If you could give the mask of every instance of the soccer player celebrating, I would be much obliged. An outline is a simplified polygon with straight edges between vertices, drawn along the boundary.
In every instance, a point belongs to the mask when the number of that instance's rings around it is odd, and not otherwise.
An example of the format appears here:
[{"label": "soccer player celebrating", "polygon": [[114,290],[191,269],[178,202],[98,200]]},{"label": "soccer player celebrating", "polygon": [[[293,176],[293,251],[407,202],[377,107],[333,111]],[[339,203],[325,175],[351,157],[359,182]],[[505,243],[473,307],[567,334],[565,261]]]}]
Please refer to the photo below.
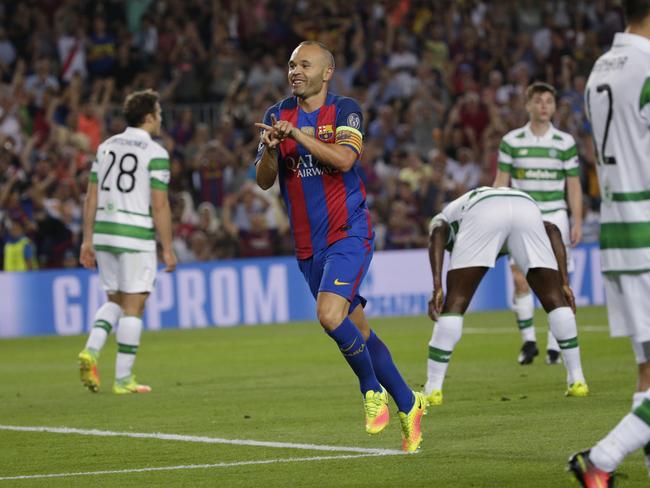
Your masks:
[{"label": "soccer player celebrating", "polygon": [[151,138],[160,134],[161,114],[158,94],[150,89],[128,95],[124,104],[124,113],[128,126],[124,132],[108,139],[99,146],[96,159],[92,166],[84,209],[83,234],[80,261],[86,268],[93,269],[97,261],[101,285],[108,295],[108,301],[97,310],[93,327],[84,348],[78,356],[82,384],[94,393],[99,390],[100,382],[97,367],[97,360],[111,330],[117,325],[116,337],[118,345],[113,392],[119,394],[151,392],[151,387],[136,383],[132,370],[140,340],[145,302],[153,287],[156,274],[156,250],[155,229],[158,233],[162,247],[162,256],[168,272],[173,271],[176,265],[176,258],[172,249],[171,215],[167,192],[170,177],[168,152]]},{"label": "soccer player celebrating", "polygon": [[365,299],[358,294],[359,287],[369,267],[373,253],[374,235],[365,198],[365,189],[358,172],[357,165],[363,142],[361,109],[356,101],[329,93],[327,88],[335,68],[332,54],[323,44],[306,40],[294,50],[288,63],[288,79],[293,95],[269,108],[262,123],[255,124],[262,129],[261,141],[255,163],[257,184],[263,189],[269,189],[279,175],[280,188],[287,207],[299,266],[315,298],[319,323],[333,340],[358,378],[365,408],[366,432],[377,435],[389,422],[386,389],[396,402],[402,430],[403,449],[408,452],[418,450],[422,437],[420,424],[427,405],[423,395],[410,389],[398,371],[386,346],[370,328],[363,311]]},{"label": "soccer player celebrating", "polygon": [[[528,124],[505,135],[500,143],[497,175],[493,187],[509,186],[510,180],[512,187],[528,193],[540,206],[544,220],[555,224],[560,230],[566,249],[568,272],[574,271],[569,247],[577,245],[581,239],[582,205],[582,192],[580,184],[576,144],[572,136],[555,128],[550,121],[555,111],[555,90],[551,85],[537,81],[526,89],[526,107],[530,118]],[[534,300],[524,275],[511,260],[515,291],[513,303],[523,343],[518,359],[519,364],[530,364],[538,354],[533,318],[534,312]],[[557,364],[560,360],[559,345],[549,329],[547,337],[547,364]],[[573,219],[573,225],[570,231],[564,187]]]},{"label": "soccer player celebrating", "polygon": [[611,49],[597,60],[589,77],[585,94],[587,114],[591,122],[598,160],[597,169],[602,196],[600,245],[610,332],[614,336],[629,336],[638,366],[637,390],[633,396],[632,409],[609,434],[588,451],[575,454],[570,460],[569,467],[586,488],[613,486],[613,472],[628,454],[645,446],[646,462],[650,468],[650,343],[650,207],[650,169],[647,164],[650,153],[650,0],[623,0],[623,6],[628,25],[626,33],[616,33]]},{"label": "soccer player celebrating", "polygon": [[[429,304],[429,316],[436,322],[429,347],[428,376],[424,392],[431,405],[442,405],[442,386],[453,350],[462,335],[463,316],[479,283],[488,269],[494,266],[497,257],[503,249],[509,253],[540,300],[548,316],[549,327],[559,342],[567,371],[567,396],[583,397],[589,393],[582,371],[574,311],[575,307],[572,291],[569,286],[565,250],[560,233],[555,224],[543,222],[541,213],[536,203],[527,193],[509,188],[482,187],[465,194],[450,203],[432,219],[430,236],[429,253],[433,279],[433,294]],[[442,264],[445,247],[452,253],[447,278],[447,297],[442,296]]]}]

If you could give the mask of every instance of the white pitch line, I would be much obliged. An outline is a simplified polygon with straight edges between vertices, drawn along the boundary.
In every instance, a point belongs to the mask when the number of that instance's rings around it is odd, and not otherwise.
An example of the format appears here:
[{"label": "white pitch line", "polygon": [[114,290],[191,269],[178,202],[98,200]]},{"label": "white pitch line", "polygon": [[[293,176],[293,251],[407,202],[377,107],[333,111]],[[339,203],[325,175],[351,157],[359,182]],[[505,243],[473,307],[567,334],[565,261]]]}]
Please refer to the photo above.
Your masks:
[{"label": "white pitch line", "polygon": [[[518,332],[516,325],[511,326],[513,327],[467,327],[463,328],[463,333],[468,334],[514,334]],[[587,332],[608,332],[609,328],[606,326],[578,325],[578,333]]]},{"label": "white pitch line", "polygon": [[213,444],[223,444],[292,449],[297,449],[317,451],[344,452],[351,452],[369,455],[400,455],[405,454],[400,450],[354,447],[324,445],[293,443],[274,442],[238,439],[229,439],[209,437],[158,433],[117,432],[92,429],[80,429],[63,427],[0,425],[0,431],[38,432],[108,437],[121,437],[164,440]]},{"label": "white pitch line", "polygon": [[[117,474],[142,473],[147,472],[200,469],[206,469],[213,468],[268,464],[298,462],[333,460],[362,458],[367,457],[376,457],[390,455],[396,455],[388,453],[368,453],[364,454],[331,456],[319,456],[299,458],[285,458],[265,460],[241,461],[225,463],[206,464],[140,468],[117,470],[107,470],[87,472],[76,472],[47,474],[27,475],[7,477],[0,477],[0,481],[49,478],[60,478],[78,476],[91,476]],[[398,454],[403,454],[400,450]]]}]

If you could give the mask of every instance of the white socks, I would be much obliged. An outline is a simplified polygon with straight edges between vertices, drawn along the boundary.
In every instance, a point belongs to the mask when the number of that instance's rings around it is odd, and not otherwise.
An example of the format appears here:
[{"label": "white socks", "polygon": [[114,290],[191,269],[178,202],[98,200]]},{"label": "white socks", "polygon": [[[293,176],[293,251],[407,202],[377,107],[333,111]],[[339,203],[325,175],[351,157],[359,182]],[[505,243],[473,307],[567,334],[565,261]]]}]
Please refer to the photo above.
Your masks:
[{"label": "white socks", "polygon": [[578,346],[577,333],[577,329],[575,317],[570,307],[559,307],[550,312],[548,315],[549,328],[558,341],[559,345],[567,372],[567,382],[569,386],[577,381],[585,381],[582,370],[580,356],[580,350]]},{"label": "white socks", "polygon": [[[534,298],[532,293],[528,292],[527,294],[515,296],[513,300],[513,308],[517,318],[517,322],[523,342],[536,342],[536,335],[534,323]],[[552,350],[559,351],[560,348],[554,335],[549,328],[547,335],[547,350]]]},{"label": "white socks", "polygon": [[120,318],[116,335],[118,346],[118,350],[115,371],[115,376],[116,380],[121,380],[132,375],[132,369],[139,344],[142,327],[142,321],[139,317],[129,316]]},{"label": "white socks", "polygon": [[633,398],[633,404],[639,403],[634,408],[635,412],[626,415],[612,431],[592,448],[589,457],[597,468],[609,472],[614,471],[628,454],[646,445],[650,440],[650,394],[650,390],[645,393],[636,393]]},{"label": "white socks", "polygon": [[523,342],[536,342],[535,329],[533,324],[534,308],[534,301],[532,293],[530,291],[523,295],[516,295],[513,300],[513,308],[515,312],[519,329]]},{"label": "white socks", "polygon": [[560,347],[555,337],[549,327],[547,338],[547,345],[546,349],[549,350],[560,351]]},{"label": "white socks", "polygon": [[427,377],[427,382],[425,386],[425,394],[428,395],[434,390],[441,390],[453,349],[462,336],[463,316],[456,314],[446,314],[440,316],[434,327],[432,338],[429,344],[429,353]]},{"label": "white socks", "polygon": [[99,353],[104,346],[107,338],[111,331],[115,326],[119,319],[122,313],[120,306],[113,302],[108,301],[99,308],[95,314],[93,326],[86,343],[85,347]]}]

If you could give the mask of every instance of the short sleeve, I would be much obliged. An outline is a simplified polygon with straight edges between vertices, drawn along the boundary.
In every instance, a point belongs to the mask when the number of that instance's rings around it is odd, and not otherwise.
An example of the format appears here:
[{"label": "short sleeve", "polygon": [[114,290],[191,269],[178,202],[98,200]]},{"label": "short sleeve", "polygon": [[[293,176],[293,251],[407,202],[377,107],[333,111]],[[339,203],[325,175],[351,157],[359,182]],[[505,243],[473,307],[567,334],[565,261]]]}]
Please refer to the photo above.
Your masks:
[{"label": "short sleeve", "polygon": [[567,176],[579,176],[579,163],[577,146],[573,137],[569,136],[571,143],[567,149],[563,151],[562,155],[563,165],[565,172]]},{"label": "short sleeve", "polygon": [[91,165],[91,168],[89,177],[89,181],[92,183],[97,183],[98,181],[98,175],[97,177],[99,167],[99,163],[98,163],[100,155],[102,150],[101,144],[98,148],[96,155]]},{"label": "short sleeve", "polygon": [[349,147],[357,154],[361,154],[363,145],[363,118],[361,108],[357,102],[349,98],[342,98],[337,105],[336,132],[335,143]]},{"label": "short sleeve", "polygon": [[513,148],[508,144],[504,137],[501,141],[499,146],[498,159],[498,169],[504,172],[512,173],[512,164],[513,160],[512,156],[513,152]]},{"label": "short sleeve", "polygon": [[169,156],[166,150],[162,149],[160,152],[150,159],[148,166],[150,177],[150,185],[151,189],[163,191],[167,191],[170,180],[170,163]]}]

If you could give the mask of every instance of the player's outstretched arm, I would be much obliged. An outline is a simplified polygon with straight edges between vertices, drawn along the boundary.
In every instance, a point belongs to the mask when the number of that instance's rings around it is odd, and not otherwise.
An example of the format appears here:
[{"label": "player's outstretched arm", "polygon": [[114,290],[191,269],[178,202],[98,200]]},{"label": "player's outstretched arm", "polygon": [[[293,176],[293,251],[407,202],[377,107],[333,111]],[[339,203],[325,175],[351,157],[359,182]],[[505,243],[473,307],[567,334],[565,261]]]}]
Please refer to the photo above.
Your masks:
[{"label": "player's outstretched arm", "polygon": [[436,320],[442,309],[444,298],[442,288],[442,270],[445,246],[449,238],[450,226],[444,219],[438,218],[433,219],[429,240],[429,255],[431,270],[433,278],[433,292],[432,297],[429,303],[429,315],[432,320]]},{"label": "player's outstretched arm", "polygon": [[83,221],[83,236],[80,254],[80,263],[86,268],[91,269],[95,269],[95,252],[93,246],[93,228],[96,215],[98,198],[97,183],[89,180],[84,204]]},{"label": "player's outstretched arm", "polygon": [[575,314],[576,309],[574,296],[570,286],[567,264],[567,259],[565,246],[560,231],[556,225],[550,222],[545,221],[544,224],[546,232],[550,240],[552,249],[558,263],[558,270],[560,275],[562,291]]},{"label": "player's outstretched arm", "polygon": [[151,195],[152,211],[154,223],[156,229],[159,237],[162,249],[162,257],[165,264],[165,271],[170,272],[175,269],[177,261],[172,245],[172,233],[171,212],[167,192],[168,191],[151,189]]}]

